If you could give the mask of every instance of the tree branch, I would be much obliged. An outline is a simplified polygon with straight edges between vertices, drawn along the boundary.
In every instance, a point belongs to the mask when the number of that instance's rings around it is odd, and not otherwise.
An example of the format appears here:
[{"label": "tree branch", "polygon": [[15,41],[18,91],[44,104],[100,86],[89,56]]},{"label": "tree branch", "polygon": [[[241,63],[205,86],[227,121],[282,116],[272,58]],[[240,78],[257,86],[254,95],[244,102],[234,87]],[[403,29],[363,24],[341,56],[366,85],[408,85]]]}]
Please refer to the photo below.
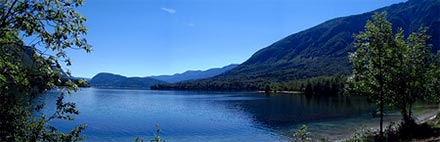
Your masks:
[{"label": "tree branch", "polygon": [[14,0],[10,7],[9,6],[8,12],[3,16],[1,21],[2,21],[0,25],[0,28],[3,28],[5,26],[7,18],[12,11],[12,10],[17,2],[18,2],[18,0]]}]

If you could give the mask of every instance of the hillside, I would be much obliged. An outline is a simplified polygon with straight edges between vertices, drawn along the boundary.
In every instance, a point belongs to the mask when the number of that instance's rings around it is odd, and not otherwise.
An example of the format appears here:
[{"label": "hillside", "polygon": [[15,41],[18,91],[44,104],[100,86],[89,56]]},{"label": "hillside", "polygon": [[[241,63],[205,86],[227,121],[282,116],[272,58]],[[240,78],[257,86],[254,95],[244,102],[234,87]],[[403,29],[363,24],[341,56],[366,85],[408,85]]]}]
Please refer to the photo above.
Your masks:
[{"label": "hillside", "polygon": [[136,77],[127,77],[119,75],[108,73],[100,73],[96,75],[90,80],[90,84],[92,87],[103,88],[112,88],[133,89],[148,89],[151,87],[150,86],[158,84],[165,83],[165,82],[151,78],[145,77],[146,78]]},{"label": "hillside", "polygon": [[351,74],[351,66],[348,60],[348,53],[352,51],[353,34],[357,33],[364,29],[365,22],[376,12],[387,11],[389,20],[393,23],[393,28],[397,29],[399,27],[403,28],[407,34],[417,30],[422,26],[426,26],[430,28],[428,33],[432,36],[431,42],[434,46],[433,51],[440,49],[440,0],[411,0],[403,3],[396,4],[373,11],[362,14],[332,19],[309,29],[288,36],[257,52],[250,58],[242,64],[233,69],[213,78],[174,84],[156,86],[152,89],[173,89],[196,90],[260,90],[267,84],[276,82],[277,83],[322,76],[326,76],[347,75]]},{"label": "hillside", "polygon": [[173,75],[166,75],[154,76],[150,76],[150,77],[155,79],[164,81],[170,83],[174,83],[184,81],[195,80],[199,79],[203,79],[213,77],[223,73],[232,69],[238,66],[238,64],[232,64],[219,68],[214,68],[206,70],[200,71],[202,70],[188,71],[182,73],[178,73]]}]

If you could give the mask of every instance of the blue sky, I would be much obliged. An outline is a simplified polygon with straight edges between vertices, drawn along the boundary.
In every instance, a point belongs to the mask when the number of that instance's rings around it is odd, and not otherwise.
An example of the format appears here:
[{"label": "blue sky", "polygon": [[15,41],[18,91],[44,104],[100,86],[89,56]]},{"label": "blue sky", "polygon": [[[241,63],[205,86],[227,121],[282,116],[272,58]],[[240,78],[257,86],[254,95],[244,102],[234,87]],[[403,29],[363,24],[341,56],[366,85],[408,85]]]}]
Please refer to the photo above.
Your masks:
[{"label": "blue sky", "polygon": [[405,0],[122,0],[87,0],[85,6],[78,9],[88,20],[86,24],[89,30],[87,38],[94,49],[90,54],[76,50],[68,51],[73,63],[69,68],[74,76],[83,77],[91,77],[100,72],[109,72],[129,76],[143,76],[179,73],[188,70],[201,70],[223,66],[233,63],[241,63],[248,59],[255,52],[289,35],[306,29],[336,17],[358,14],[396,3],[402,2]]}]

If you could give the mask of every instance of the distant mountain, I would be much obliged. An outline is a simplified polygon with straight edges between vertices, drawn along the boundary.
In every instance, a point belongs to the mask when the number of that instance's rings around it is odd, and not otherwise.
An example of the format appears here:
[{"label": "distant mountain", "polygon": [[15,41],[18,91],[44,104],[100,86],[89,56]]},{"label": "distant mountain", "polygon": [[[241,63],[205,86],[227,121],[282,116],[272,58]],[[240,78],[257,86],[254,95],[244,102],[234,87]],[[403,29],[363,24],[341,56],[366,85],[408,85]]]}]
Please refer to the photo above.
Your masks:
[{"label": "distant mountain", "polygon": [[77,77],[71,76],[70,79],[73,80],[83,80],[89,82],[90,82],[91,78],[81,77]]},{"label": "distant mountain", "polygon": [[103,88],[112,88],[133,89],[149,89],[151,85],[162,84],[167,83],[156,79],[155,79],[147,77],[142,78],[140,77],[127,77],[119,75],[108,73],[100,73],[96,75],[90,80],[90,84],[92,87]]},{"label": "distant mountain", "polygon": [[261,90],[262,86],[274,82],[283,82],[320,76],[324,76],[347,75],[351,74],[352,67],[348,59],[348,52],[354,51],[352,44],[354,39],[353,35],[363,30],[366,22],[376,12],[387,11],[389,20],[393,23],[393,28],[403,28],[407,34],[411,32],[416,31],[422,26],[429,27],[428,34],[432,36],[431,41],[434,51],[440,50],[440,0],[409,0],[409,1],[389,6],[370,12],[362,14],[332,19],[309,29],[288,36],[257,52],[249,59],[237,67],[218,76],[208,79],[154,87],[154,89],[187,89],[210,90]]},{"label": "distant mountain", "polygon": [[150,76],[150,77],[155,79],[164,81],[170,83],[174,83],[184,81],[195,80],[199,79],[203,79],[213,77],[230,70],[238,66],[238,64],[232,64],[219,68],[214,68],[202,71],[201,70],[191,71],[187,71],[183,73],[179,73],[172,75],[166,75],[154,76]]}]

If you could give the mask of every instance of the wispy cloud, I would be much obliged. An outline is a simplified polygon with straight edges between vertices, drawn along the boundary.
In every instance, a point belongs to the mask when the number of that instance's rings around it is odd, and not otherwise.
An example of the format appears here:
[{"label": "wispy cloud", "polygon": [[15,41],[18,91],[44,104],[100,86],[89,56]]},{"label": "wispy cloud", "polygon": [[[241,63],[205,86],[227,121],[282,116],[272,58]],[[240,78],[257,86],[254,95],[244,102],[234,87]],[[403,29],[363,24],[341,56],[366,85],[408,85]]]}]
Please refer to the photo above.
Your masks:
[{"label": "wispy cloud", "polygon": [[187,23],[187,26],[191,27],[195,27],[196,25],[193,23]]},{"label": "wispy cloud", "polygon": [[176,10],[171,8],[166,8],[162,7],[161,10],[166,12],[170,14],[175,14],[176,12]]}]

